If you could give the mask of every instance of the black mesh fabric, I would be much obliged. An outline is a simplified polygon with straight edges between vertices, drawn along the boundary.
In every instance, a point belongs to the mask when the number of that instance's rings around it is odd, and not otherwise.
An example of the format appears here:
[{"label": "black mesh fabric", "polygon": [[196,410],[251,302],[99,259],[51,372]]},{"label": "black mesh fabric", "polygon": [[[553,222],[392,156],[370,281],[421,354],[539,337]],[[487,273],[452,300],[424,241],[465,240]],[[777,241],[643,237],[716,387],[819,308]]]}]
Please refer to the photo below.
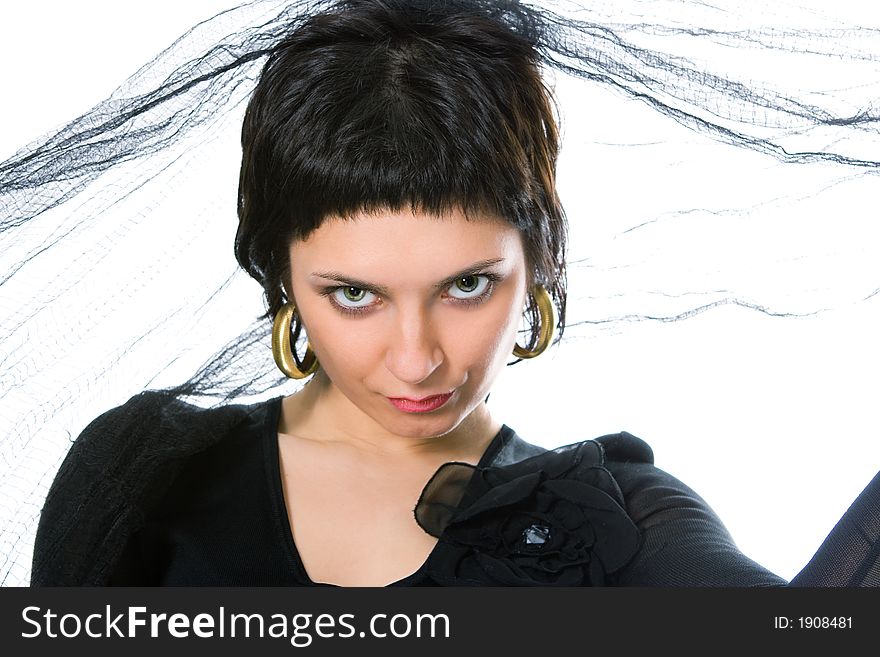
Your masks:
[{"label": "black mesh fabric", "polygon": [[873,478],[848,509],[831,531],[813,558],[791,581],[791,586],[818,587],[880,587],[880,473]]},{"label": "black mesh fabric", "polygon": [[34,557],[32,579],[33,584],[80,585],[106,584],[129,537],[142,526],[146,513],[158,503],[188,458],[217,442],[246,417],[245,409],[237,404],[204,410],[172,400],[159,393],[147,392],[134,397],[125,404],[101,415],[88,425],[65,458],[46,500],[40,520],[41,531]]}]

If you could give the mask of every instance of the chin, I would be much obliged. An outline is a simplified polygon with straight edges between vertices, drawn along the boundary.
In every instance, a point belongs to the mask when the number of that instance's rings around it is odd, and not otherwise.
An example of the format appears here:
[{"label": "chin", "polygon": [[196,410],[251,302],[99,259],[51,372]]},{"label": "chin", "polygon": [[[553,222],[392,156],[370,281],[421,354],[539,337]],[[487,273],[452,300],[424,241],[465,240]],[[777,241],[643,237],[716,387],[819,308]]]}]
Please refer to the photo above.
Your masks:
[{"label": "chin", "polygon": [[414,438],[429,438],[440,437],[447,434],[455,429],[461,422],[460,418],[449,419],[418,417],[413,418],[406,418],[385,424],[386,429],[390,432],[403,437]]},{"label": "chin", "polygon": [[414,438],[421,438],[440,437],[454,430],[462,421],[464,417],[455,407],[449,408],[442,408],[430,413],[409,413],[398,410],[392,406],[375,419],[388,431],[399,436]]}]

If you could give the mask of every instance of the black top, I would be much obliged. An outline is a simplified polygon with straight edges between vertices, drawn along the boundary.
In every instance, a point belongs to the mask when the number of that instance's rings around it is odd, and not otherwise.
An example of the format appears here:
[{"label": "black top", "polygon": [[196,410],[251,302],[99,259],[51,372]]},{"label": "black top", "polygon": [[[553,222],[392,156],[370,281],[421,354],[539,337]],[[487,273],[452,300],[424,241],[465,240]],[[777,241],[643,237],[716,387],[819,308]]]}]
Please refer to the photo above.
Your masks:
[{"label": "black top", "polygon": [[[252,405],[202,410],[154,393],[143,393],[94,420],[80,436],[60,470],[44,507],[34,551],[33,585],[100,584],[141,585],[329,585],[311,581],[297,553],[282,492],[277,439],[282,397]],[[415,522],[439,540],[422,567],[391,586],[471,585],[782,586],[787,583],[740,553],[718,517],[694,491],[655,466],[649,445],[625,432],[549,450],[527,443],[506,426],[493,438],[476,467],[459,463],[445,463],[426,484],[414,510]],[[880,476],[866,489],[793,585],[877,585]],[[352,549],[370,549],[353,541]]]},{"label": "black top", "polygon": [[[333,586],[314,582],[308,576],[294,541],[284,500],[278,450],[278,428],[282,397],[263,403],[250,418],[224,440],[189,461],[143,529],[133,537],[111,579],[110,584],[188,586],[235,585]],[[478,466],[489,464],[515,434],[506,425],[491,441]],[[420,569],[390,586],[417,586],[429,583],[424,563]]]}]

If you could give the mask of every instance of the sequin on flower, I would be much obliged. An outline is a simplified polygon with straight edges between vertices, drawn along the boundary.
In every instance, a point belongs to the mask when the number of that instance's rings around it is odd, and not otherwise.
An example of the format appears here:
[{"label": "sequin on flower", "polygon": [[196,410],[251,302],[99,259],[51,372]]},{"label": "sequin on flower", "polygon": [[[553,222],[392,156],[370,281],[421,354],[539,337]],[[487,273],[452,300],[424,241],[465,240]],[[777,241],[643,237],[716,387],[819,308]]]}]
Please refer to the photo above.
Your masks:
[{"label": "sequin on flower", "polygon": [[543,546],[549,538],[550,532],[550,527],[534,524],[523,530],[523,542],[527,545],[538,545]]}]

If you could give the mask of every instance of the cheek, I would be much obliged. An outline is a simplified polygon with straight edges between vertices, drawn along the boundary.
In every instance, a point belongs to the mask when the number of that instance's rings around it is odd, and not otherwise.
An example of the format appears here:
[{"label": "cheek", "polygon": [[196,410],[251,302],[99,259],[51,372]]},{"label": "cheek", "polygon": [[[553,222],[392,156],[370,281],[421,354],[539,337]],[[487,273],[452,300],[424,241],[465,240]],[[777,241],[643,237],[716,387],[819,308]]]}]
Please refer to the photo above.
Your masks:
[{"label": "cheek", "polygon": [[335,313],[316,314],[314,322],[310,322],[311,329],[308,329],[312,346],[328,375],[346,377],[359,376],[373,369],[381,356],[382,336],[378,334],[374,323],[362,320],[344,318]]},{"label": "cheek", "polygon": [[482,369],[485,376],[491,376],[509,360],[519,324],[520,316],[517,310],[508,304],[499,304],[494,308],[482,313],[477,312],[469,321],[462,321],[459,326],[452,328],[447,343],[447,352],[451,360],[457,360],[460,366],[478,370]]},{"label": "cheek", "polygon": [[334,379],[355,377],[365,371],[370,355],[370,348],[375,346],[375,340],[371,339],[369,323],[345,317],[332,308],[323,297],[304,292],[298,298],[301,315],[309,343],[325,373]]}]

